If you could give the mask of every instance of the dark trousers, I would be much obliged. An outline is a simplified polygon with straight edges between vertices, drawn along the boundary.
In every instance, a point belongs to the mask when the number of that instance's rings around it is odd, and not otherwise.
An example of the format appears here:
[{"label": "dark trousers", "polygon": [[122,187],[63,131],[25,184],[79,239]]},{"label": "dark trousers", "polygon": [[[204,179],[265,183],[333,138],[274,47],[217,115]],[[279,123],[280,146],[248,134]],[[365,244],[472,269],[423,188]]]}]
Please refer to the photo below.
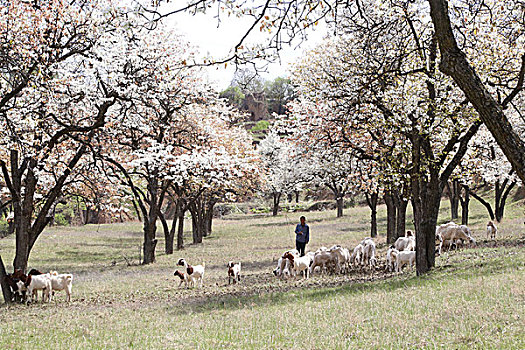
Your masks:
[{"label": "dark trousers", "polygon": [[303,242],[296,241],[296,248],[299,252],[301,257],[305,255],[305,248],[306,244],[307,243]]}]

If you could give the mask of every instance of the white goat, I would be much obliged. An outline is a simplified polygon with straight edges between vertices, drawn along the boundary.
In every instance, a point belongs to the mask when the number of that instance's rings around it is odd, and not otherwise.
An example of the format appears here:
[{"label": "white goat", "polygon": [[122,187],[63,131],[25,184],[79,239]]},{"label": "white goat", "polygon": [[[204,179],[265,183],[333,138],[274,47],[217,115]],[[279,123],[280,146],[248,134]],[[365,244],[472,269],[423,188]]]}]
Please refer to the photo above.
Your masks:
[{"label": "white goat", "polygon": [[288,252],[283,255],[283,259],[288,259],[290,262],[292,271],[293,271],[295,276],[297,273],[302,272],[304,273],[304,277],[306,280],[309,276],[310,256],[307,255],[300,257],[298,255],[294,255],[289,252]]},{"label": "white goat", "polygon": [[232,261],[231,261],[227,263],[228,271],[228,283],[230,284],[232,280],[233,280],[234,285],[237,281],[240,281],[241,266],[241,262],[240,262],[236,264]]},{"label": "white goat", "polygon": [[350,258],[350,264],[356,266],[362,265],[362,259],[364,252],[364,247],[362,244],[358,244],[353,250],[353,252]]},{"label": "white goat", "polygon": [[341,273],[345,273],[349,266],[350,258],[350,254],[348,250],[349,249],[343,248],[339,245],[337,245],[330,248],[329,252],[336,255],[338,264],[337,268]]},{"label": "white goat", "polygon": [[448,244],[450,248],[454,244],[458,247],[458,242],[464,241],[468,241],[473,244],[477,243],[475,240],[470,234],[470,229],[463,225],[453,225],[450,223],[441,225],[436,229],[436,234],[440,234],[442,238],[442,242],[440,244],[439,251],[442,252],[442,247]]},{"label": "white goat", "polygon": [[277,262],[277,267],[273,270],[273,274],[278,277],[285,276],[289,276],[290,274],[290,261],[287,259],[283,259],[281,256]]},{"label": "white goat", "polygon": [[371,238],[367,238],[361,243],[363,246],[363,253],[362,264],[367,265],[371,268],[375,267],[377,265],[377,261],[375,257],[376,251],[376,247],[375,243]]},{"label": "white goat", "polygon": [[201,265],[197,265],[193,266],[189,264],[184,260],[186,259],[180,258],[177,264],[179,266],[184,266],[186,271],[185,271],[188,276],[188,286],[195,286],[195,282],[198,281],[199,283],[200,288],[202,288],[203,284],[203,280],[205,269],[205,262]]},{"label": "white goat", "polygon": [[397,272],[400,272],[403,266],[407,264],[408,264],[411,269],[415,262],[416,251],[399,251],[396,258]]},{"label": "white goat", "polygon": [[313,261],[310,266],[310,273],[313,273],[316,267],[319,266],[321,270],[321,274],[325,268],[332,268],[337,269],[338,262],[338,258],[336,254],[327,250],[322,250],[315,253]]},{"label": "white goat", "polygon": [[415,250],[415,244],[416,246],[415,237],[413,236],[410,236],[406,237],[399,237],[394,244],[394,248],[398,250],[399,251],[408,251]]},{"label": "white goat", "polygon": [[42,289],[43,293],[43,302],[50,301],[50,295],[52,288],[50,274],[43,274],[39,275],[28,275],[25,283],[21,281],[17,283],[20,293],[25,290],[27,290],[29,295],[31,295],[31,300],[37,301],[37,291]]},{"label": "white goat", "polygon": [[396,266],[397,256],[399,253],[400,252],[396,249],[391,247],[387,252],[386,257],[386,267],[389,272],[396,270]]},{"label": "white goat", "polygon": [[72,284],[73,278],[73,274],[59,274],[55,271],[50,271],[50,275],[52,287],[52,297],[54,297],[54,291],[60,291],[64,290],[66,294],[66,301],[69,302],[71,301]]}]

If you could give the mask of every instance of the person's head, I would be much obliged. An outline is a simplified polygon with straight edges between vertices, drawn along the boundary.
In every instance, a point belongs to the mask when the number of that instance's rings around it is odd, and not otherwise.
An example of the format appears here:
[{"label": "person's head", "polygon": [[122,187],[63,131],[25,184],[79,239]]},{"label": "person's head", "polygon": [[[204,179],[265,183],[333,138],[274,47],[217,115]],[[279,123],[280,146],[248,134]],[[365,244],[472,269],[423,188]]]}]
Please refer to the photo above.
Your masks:
[{"label": "person's head", "polygon": [[300,221],[301,225],[305,225],[306,221],[306,220],[305,216],[301,216],[300,219]]}]

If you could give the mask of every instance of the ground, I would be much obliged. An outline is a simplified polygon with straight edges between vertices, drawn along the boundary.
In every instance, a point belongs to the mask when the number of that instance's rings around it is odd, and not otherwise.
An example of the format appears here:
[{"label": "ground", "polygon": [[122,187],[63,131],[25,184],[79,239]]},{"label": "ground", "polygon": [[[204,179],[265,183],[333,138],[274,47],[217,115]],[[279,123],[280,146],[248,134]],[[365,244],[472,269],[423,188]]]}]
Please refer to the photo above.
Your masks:
[{"label": "ground", "polygon": [[[39,348],[95,349],[110,348],[262,348],[285,349],[400,348],[498,348],[525,349],[525,213],[522,201],[509,203],[497,242],[485,241],[486,212],[474,201],[471,206],[471,227],[479,243],[477,247],[445,254],[437,260],[437,268],[424,277],[416,277],[413,271],[397,274],[364,271],[342,276],[315,276],[308,280],[277,280],[271,272],[280,254],[294,245],[293,228],[301,213],[290,213],[272,217],[266,214],[229,216],[215,221],[213,234],[200,245],[189,245],[172,255],[162,254],[164,241],[159,239],[157,262],[147,266],[137,266],[142,235],[140,223],[48,228],[36,243],[29,262],[29,268],[74,273],[73,301],[68,305],[62,292],[51,304],[15,305],[0,308],[0,349]],[[368,234],[369,210],[365,207],[346,209],[344,218],[335,218],[335,211],[306,213],[311,232],[310,250],[338,243],[351,248]],[[192,264],[207,263],[204,289],[178,288],[179,280],[173,274],[176,262],[182,256]],[[228,286],[226,263],[230,260],[243,262],[242,283]],[[13,259],[14,241],[11,237],[0,240],[0,252],[7,266]],[[376,238],[382,265],[386,249],[385,236]],[[385,234],[385,209],[383,205],[379,210],[379,233]],[[446,221],[449,215],[448,202],[443,201],[440,222]]]}]

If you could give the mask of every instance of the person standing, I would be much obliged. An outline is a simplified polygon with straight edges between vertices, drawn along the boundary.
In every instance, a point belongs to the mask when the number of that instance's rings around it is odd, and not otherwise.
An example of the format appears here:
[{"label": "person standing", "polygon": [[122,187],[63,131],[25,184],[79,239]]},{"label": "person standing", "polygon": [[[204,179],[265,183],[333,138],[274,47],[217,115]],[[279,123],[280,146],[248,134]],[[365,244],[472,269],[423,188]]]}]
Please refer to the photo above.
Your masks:
[{"label": "person standing", "polygon": [[305,255],[305,248],[309,241],[309,227],[306,223],[306,219],[305,216],[301,216],[300,219],[300,224],[297,225],[295,230],[296,236],[296,248],[299,252],[301,257]]}]

